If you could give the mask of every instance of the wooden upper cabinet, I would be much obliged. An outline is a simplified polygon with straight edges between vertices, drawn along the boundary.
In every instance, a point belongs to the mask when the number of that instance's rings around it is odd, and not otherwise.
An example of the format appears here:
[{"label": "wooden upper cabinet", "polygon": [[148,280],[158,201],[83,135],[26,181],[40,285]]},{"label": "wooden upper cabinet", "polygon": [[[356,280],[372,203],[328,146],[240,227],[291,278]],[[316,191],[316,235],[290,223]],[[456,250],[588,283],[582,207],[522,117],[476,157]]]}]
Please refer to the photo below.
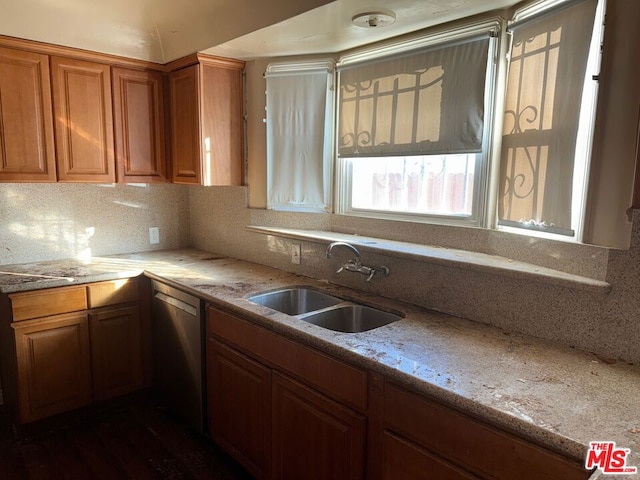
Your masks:
[{"label": "wooden upper cabinet", "polygon": [[204,178],[205,185],[241,185],[242,181],[243,149],[243,88],[242,69],[245,65],[239,62],[227,63],[200,63],[201,98],[201,133],[203,164],[205,165]]},{"label": "wooden upper cabinet", "polygon": [[115,168],[110,69],[108,65],[53,56],[51,59],[58,172],[58,180],[70,182],[115,182]]},{"label": "wooden upper cabinet", "polygon": [[49,75],[49,57],[45,55],[0,47],[0,181],[13,182],[21,182],[56,181],[53,123],[51,104],[51,91]]},{"label": "wooden upper cabinet", "polygon": [[242,72],[245,62],[203,56],[199,55],[197,64],[170,73],[172,153],[172,179],[174,183],[210,185],[242,185],[243,147],[243,85]]},{"label": "wooden upper cabinet", "polygon": [[170,73],[171,119],[171,153],[172,179],[173,183],[194,184],[202,184],[202,172],[200,156],[199,113],[199,69],[197,64],[192,66],[175,72]]},{"label": "wooden upper cabinet", "polygon": [[112,70],[114,117],[117,175],[118,183],[166,183],[166,166],[164,120],[163,77],[161,72],[114,68]]}]

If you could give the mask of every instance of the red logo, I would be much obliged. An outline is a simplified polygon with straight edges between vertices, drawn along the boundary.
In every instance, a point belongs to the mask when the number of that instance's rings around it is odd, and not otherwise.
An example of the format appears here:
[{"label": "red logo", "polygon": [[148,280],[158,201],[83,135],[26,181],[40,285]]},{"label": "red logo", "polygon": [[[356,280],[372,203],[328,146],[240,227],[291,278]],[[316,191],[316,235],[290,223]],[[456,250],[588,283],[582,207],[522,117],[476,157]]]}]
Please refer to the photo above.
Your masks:
[{"label": "red logo", "polygon": [[627,456],[630,452],[630,449],[622,448],[616,448],[615,442],[609,441],[596,441],[590,442],[590,446],[585,463],[585,468],[590,470],[597,467],[604,473],[616,475],[617,474],[637,474],[637,467],[630,466],[626,466]]}]

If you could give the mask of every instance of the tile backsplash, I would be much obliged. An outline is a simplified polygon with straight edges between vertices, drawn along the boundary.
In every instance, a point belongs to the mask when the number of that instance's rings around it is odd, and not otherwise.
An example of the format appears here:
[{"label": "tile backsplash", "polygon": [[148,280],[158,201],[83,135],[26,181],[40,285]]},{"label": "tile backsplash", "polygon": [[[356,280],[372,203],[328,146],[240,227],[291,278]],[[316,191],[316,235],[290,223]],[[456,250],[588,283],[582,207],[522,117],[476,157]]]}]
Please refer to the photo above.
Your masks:
[{"label": "tile backsplash", "polygon": [[[0,183],[0,265],[6,264],[112,254],[189,246],[189,235],[188,192],[186,187],[173,185],[67,184],[55,183],[30,184]],[[160,229],[160,243],[151,245],[149,241],[149,227],[155,227]]]},{"label": "tile backsplash", "polygon": [[[613,286],[610,293],[595,293],[550,285],[541,280],[530,281],[492,274],[367,253],[366,264],[385,264],[391,268],[391,276],[366,283],[361,275],[335,274],[337,263],[325,259],[326,244],[296,241],[246,231],[245,225],[266,225],[274,227],[337,231],[375,236],[375,229],[393,228],[392,238],[416,241],[418,236],[428,243],[429,227],[421,227],[421,233],[412,232],[410,227],[387,222],[371,222],[325,214],[305,214],[246,209],[246,188],[232,187],[223,189],[190,188],[191,238],[193,246],[312,277],[324,279],[350,287],[394,298],[516,332],[556,341],[611,358],[640,363],[640,211],[635,212],[631,248],[624,251],[538,240],[496,232],[469,232],[470,239],[481,243],[479,251],[514,258],[552,268],[609,282]],[[434,245],[461,248],[464,240],[447,238],[446,230],[434,226]],[[301,266],[292,264],[290,258],[291,243],[302,244]],[[200,220],[207,214],[207,221]]]},{"label": "tile backsplash", "polygon": [[[409,225],[325,214],[310,214],[247,209],[247,187],[192,187],[169,185],[0,184],[0,265],[69,258],[87,255],[95,256],[191,246],[394,298],[516,332],[554,340],[611,358],[640,363],[640,211],[635,212],[630,250],[623,251],[534,240],[492,232],[469,231],[460,238],[450,235],[447,228]],[[391,268],[391,276],[367,283],[361,275],[335,274],[339,257],[328,261],[324,255],[326,244],[307,241],[293,242],[301,245],[301,265],[291,264],[291,240],[247,231],[246,225],[267,225],[273,227],[338,231],[373,236],[381,230],[387,238],[425,243],[452,248],[471,248],[489,254],[502,255],[548,267],[609,282],[612,287],[611,293],[595,293],[460,268],[449,267],[366,252],[366,263],[385,264]],[[159,227],[160,243],[152,246],[149,240],[149,227]]]}]

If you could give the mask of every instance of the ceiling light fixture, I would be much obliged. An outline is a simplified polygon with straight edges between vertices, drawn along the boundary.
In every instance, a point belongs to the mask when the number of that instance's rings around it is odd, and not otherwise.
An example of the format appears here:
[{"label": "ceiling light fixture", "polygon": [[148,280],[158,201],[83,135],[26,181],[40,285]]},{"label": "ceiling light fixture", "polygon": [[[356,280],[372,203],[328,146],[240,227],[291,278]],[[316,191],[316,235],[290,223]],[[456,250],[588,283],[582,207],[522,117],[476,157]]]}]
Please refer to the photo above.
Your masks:
[{"label": "ceiling light fixture", "polygon": [[364,28],[378,28],[393,24],[396,19],[395,14],[391,11],[376,11],[372,12],[366,12],[357,14],[352,17],[352,23],[357,26]]}]

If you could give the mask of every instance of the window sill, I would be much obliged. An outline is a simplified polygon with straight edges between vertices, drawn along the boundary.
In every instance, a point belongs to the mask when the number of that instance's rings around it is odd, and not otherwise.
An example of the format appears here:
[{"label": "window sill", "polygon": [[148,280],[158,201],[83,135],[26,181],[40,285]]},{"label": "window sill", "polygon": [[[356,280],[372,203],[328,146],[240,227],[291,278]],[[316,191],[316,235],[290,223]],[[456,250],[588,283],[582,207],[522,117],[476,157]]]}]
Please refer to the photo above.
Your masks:
[{"label": "window sill", "polygon": [[550,285],[596,293],[605,294],[611,292],[611,285],[604,281],[567,273],[494,255],[455,249],[430,246],[327,231],[323,231],[257,226],[250,225],[245,228],[251,232],[302,241],[317,243],[330,243],[336,241],[345,241],[357,246],[360,251],[375,253],[392,257],[406,259],[454,268],[466,269],[487,274],[498,275],[523,280],[537,281]]}]

